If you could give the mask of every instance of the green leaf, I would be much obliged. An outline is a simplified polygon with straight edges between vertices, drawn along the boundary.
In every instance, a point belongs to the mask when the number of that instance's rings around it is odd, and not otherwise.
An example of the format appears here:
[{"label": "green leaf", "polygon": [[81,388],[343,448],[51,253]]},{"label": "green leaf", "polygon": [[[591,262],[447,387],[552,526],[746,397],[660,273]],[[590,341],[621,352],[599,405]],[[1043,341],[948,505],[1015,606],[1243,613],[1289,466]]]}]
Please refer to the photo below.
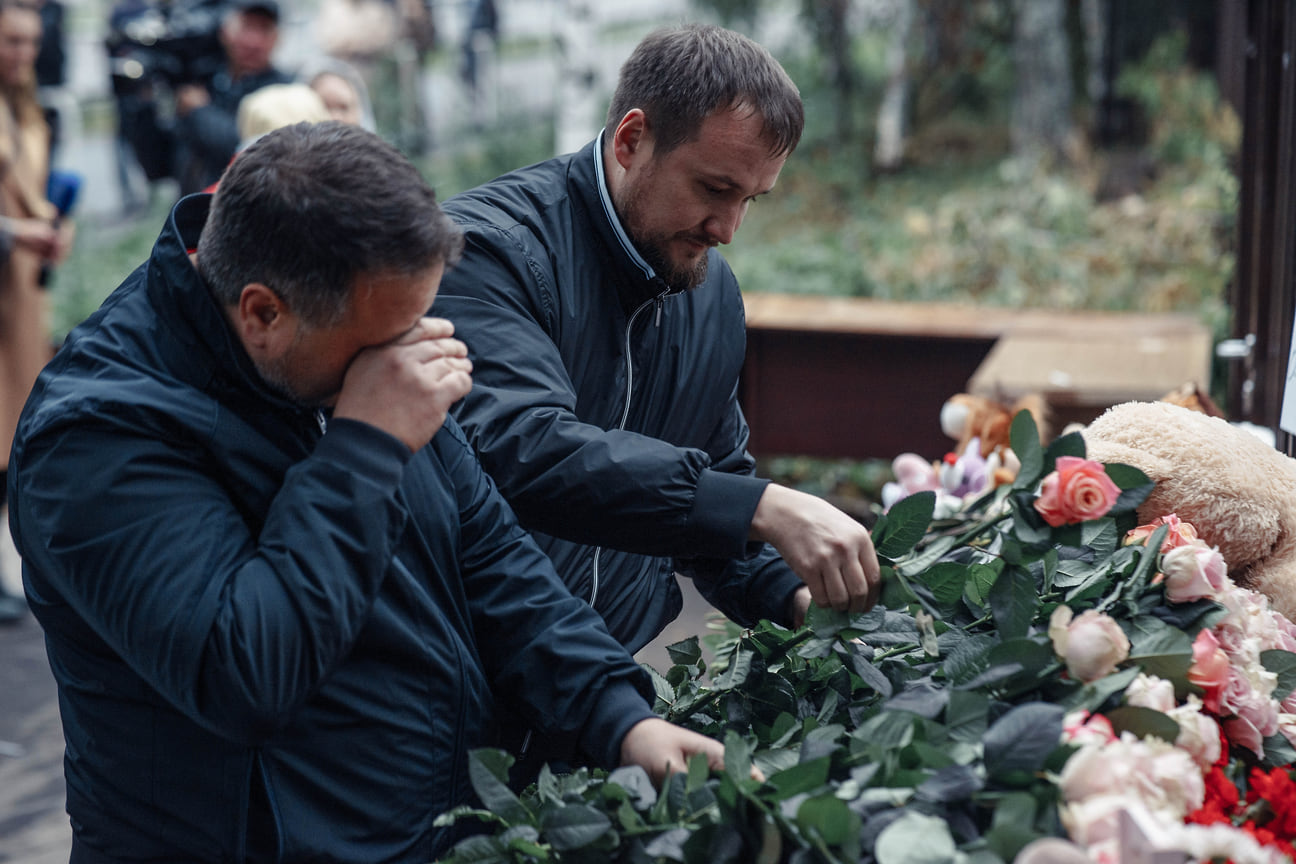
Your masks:
[{"label": "green leaf", "polygon": [[1086,451],[1083,438],[1079,432],[1071,432],[1056,439],[1047,447],[1044,453],[1044,460],[1043,471],[1052,471],[1057,458],[1064,456],[1084,458]]},{"label": "green leaf", "polygon": [[850,735],[852,739],[878,752],[899,749],[907,745],[913,738],[914,716],[906,712],[882,711],[859,725]]},{"label": "green leaf", "polygon": [[1192,661],[1192,642],[1188,635],[1179,629],[1153,616],[1144,615],[1125,622],[1124,628],[1131,643],[1129,661],[1141,667],[1146,673],[1174,682],[1178,685],[1186,680],[1187,671]]},{"label": "green leaf", "polygon": [[966,684],[989,668],[989,651],[999,641],[987,634],[979,634],[962,641],[946,654],[943,666],[943,672],[950,681],[956,685]]},{"label": "green leaf", "polygon": [[740,648],[735,654],[726,668],[714,680],[715,689],[719,691],[731,690],[741,686],[747,680],[752,668],[754,652],[746,648]]},{"label": "green leaf", "polygon": [[649,810],[657,801],[657,791],[645,769],[638,765],[626,765],[618,768],[611,772],[607,778],[607,784],[617,786],[625,790],[627,797],[637,810]]},{"label": "green leaf", "polygon": [[1002,775],[1015,771],[1033,772],[1039,770],[1047,758],[1059,745],[1062,733],[1064,708],[1053,704],[1035,702],[1016,705],[993,723],[983,738],[986,768],[992,774]]},{"label": "green leaf", "polygon": [[984,836],[988,847],[1005,861],[1012,861],[1027,844],[1041,835],[1032,828],[1038,812],[1038,803],[1033,795],[1026,792],[1011,792],[998,799],[990,829]]},{"label": "green leaf", "polygon": [[877,838],[874,853],[878,864],[952,864],[956,859],[956,847],[948,825],[945,820],[913,811],[906,811],[902,816],[884,828]]},{"label": "green leaf", "polygon": [[881,605],[890,610],[899,610],[907,608],[910,604],[917,603],[919,598],[913,589],[907,577],[903,576],[899,570],[894,570],[886,565],[882,565],[882,587],[880,601]]},{"label": "green leaf", "polygon": [[726,774],[742,787],[746,784],[753,782],[751,777],[752,757],[752,748],[751,741],[733,730],[727,730],[724,741],[725,747],[724,761]]},{"label": "green leaf", "polygon": [[1011,677],[1016,688],[1033,689],[1043,683],[1041,676],[1050,680],[1055,679],[1057,663],[1051,644],[1028,638],[1005,640],[988,651],[987,658],[991,669],[1015,667],[1017,671]]},{"label": "green leaf", "polygon": [[1120,495],[1109,512],[1115,514],[1135,511],[1155,488],[1155,484],[1140,469],[1120,463],[1112,463],[1104,466],[1105,472],[1112,481],[1122,490]]},{"label": "green leaf", "polygon": [[971,606],[980,609],[986,605],[990,589],[1003,569],[992,565],[976,563],[969,568],[968,578],[965,584],[965,598]]},{"label": "green leaf", "polygon": [[915,579],[928,587],[933,600],[941,611],[948,615],[956,609],[963,596],[966,585],[971,577],[971,568],[966,565],[950,562],[943,562],[935,565]]},{"label": "green leaf", "polygon": [[1296,763],[1296,750],[1281,733],[1267,738],[1263,739],[1264,758],[1261,763],[1267,767],[1285,767]]},{"label": "green leaf", "polygon": [[858,858],[858,849],[860,825],[859,817],[849,809],[846,803],[832,795],[822,795],[805,799],[797,809],[796,820],[803,832],[814,832],[828,844],[835,847],[851,847],[846,856],[851,860]]},{"label": "green leaf", "polygon": [[887,513],[885,520],[879,520],[872,533],[874,549],[878,557],[893,561],[910,552],[926,533],[930,525],[935,506],[935,492],[926,491],[909,495],[893,505]]},{"label": "green leaf", "polygon": [[1044,458],[1037,427],[1030,412],[1022,410],[1014,417],[1010,429],[1010,444],[1020,463],[1020,467],[1014,485],[1015,489],[1033,489],[1041,478]]},{"label": "green leaf", "polygon": [[601,837],[612,827],[611,822],[607,815],[587,804],[570,804],[564,807],[546,811],[541,818],[541,829],[546,839],[554,849],[565,851],[580,849],[590,845]]},{"label": "green leaf", "polygon": [[513,860],[503,839],[497,836],[470,836],[458,842],[448,858],[441,860],[457,864],[509,864]]},{"label": "green leaf", "polygon": [[677,691],[670,681],[649,665],[645,664],[640,664],[648,673],[651,681],[656,699],[660,706],[669,706],[677,699]]},{"label": "green leaf", "polygon": [[975,742],[979,744],[987,728],[989,707],[989,697],[980,692],[959,690],[952,690],[946,710],[945,725],[952,740],[963,742]]},{"label": "green leaf", "polygon": [[831,757],[823,757],[812,761],[798,763],[767,778],[767,783],[778,792],[778,800],[785,800],[795,795],[815,791],[827,784],[831,762]]},{"label": "green leaf", "polygon": [[856,652],[849,657],[851,668],[864,684],[885,698],[891,697],[893,690],[891,682],[880,670]]},{"label": "green leaf", "polygon": [[916,788],[916,796],[922,800],[939,803],[954,803],[970,799],[972,795],[984,788],[986,782],[971,768],[964,765],[950,765],[939,770]]},{"label": "green leaf", "polygon": [[1138,665],[1125,669],[1119,670],[1096,681],[1085,685],[1065,699],[1061,704],[1068,710],[1084,709],[1095,712],[1110,696],[1123,692],[1142,671]]},{"label": "green leaf", "polygon": [[1139,737],[1152,736],[1172,744],[1177,740],[1180,730],[1179,724],[1170,717],[1161,712],[1141,706],[1123,705],[1104,712],[1117,735],[1128,730]]},{"label": "green leaf", "polygon": [[1265,650],[1260,655],[1261,662],[1265,669],[1276,674],[1278,679],[1275,689],[1270,696],[1281,703],[1296,687],[1296,653],[1289,652],[1281,649]]},{"label": "green leaf", "polygon": [[1015,566],[1002,572],[989,591],[989,602],[997,628],[1004,639],[1022,638],[1027,634],[1035,616],[1039,600],[1034,578],[1029,571]]},{"label": "green leaf", "polygon": [[[914,555],[896,563],[895,572],[902,576],[912,577],[926,570],[952,550],[957,544],[957,538],[953,536],[943,536],[938,538]],[[893,606],[889,608],[899,608]]]},{"label": "green leaf", "polygon": [[694,635],[684,640],[668,645],[666,649],[669,656],[674,664],[695,667],[700,664],[702,656],[698,636]]},{"label": "green leaf", "polygon": [[816,604],[812,603],[807,610],[805,624],[816,636],[825,637],[834,637],[841,631],[851,626],[852,618],[848,612],[827,607],[821,607]]},{"label": "green leaf", "polygon": [[514,757],[502,751],[493,749],[477,749],[469,753],[469,776],[474,790],[486,808],[498,814],[511,823],[530,822],[531,814],[507,785],[509,767],[514,763]]}]

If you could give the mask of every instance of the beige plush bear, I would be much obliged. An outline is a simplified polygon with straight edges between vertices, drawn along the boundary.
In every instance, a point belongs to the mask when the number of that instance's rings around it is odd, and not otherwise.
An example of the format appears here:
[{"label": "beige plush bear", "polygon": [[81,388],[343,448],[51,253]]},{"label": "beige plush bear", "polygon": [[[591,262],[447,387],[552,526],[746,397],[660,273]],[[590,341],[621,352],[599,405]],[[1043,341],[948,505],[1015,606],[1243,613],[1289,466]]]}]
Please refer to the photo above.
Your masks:
[{"label": "beige plush bear", "polygon": [[1141,469],[1157,486],[1137,512],[1142,523],[1172,513],[1193,525],[1202,539],[1220,549],[1234,581],[1268,596],[1275,609],[1289,618],[1296,618],[1296,462],[1250,433],[1221,419],[1166,402],[1129,402],[1112,407],[1082,431],[1088,457],[1106,463],[1123,463]]}]

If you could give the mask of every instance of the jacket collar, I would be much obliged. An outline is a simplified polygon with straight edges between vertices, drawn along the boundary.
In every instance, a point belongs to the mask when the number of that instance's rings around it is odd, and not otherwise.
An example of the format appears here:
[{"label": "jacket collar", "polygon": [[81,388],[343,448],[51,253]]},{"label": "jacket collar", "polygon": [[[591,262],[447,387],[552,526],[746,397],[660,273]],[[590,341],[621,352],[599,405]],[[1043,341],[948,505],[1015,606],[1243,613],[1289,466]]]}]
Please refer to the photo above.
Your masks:
[{"label": "jacket collar", "polygon": [[603,132],[575,156],[571,168],[578,195],[590,215],[590,219],[622,276],[614,281],[623,309],[627,315],[644,302],[660,295],[668,290],[666,285],[635,247],[614,207],[606,179],[603,160]]}]

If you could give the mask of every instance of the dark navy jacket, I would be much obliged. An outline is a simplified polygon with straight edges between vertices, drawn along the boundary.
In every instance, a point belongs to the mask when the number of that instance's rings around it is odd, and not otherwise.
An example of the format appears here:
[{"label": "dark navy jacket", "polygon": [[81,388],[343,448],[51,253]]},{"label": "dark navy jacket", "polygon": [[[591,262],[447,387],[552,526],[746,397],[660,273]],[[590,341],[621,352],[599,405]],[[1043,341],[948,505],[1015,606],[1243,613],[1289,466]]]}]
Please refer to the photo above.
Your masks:
[{"label": "dark navy jacket", "polygon": [[731,618],[747,626],[764,617],[787,624],[788,603],[801,582],[771,547],[747,542],[752,515],[768,481],[753,477],[754,461],[746,451],[749,431],[736,397],[745,350],[745,317],[738,282],[718,251],[710,250],[707,281],[692,291],[672,294],[633,248],[605,194],[597,141],[577,152],[516,171],[446,201],[445,209],[466,232],[464,259],[446,275],[432,312],[452,320],[474,363],[474,391],[453,409],[489,473],[577,596],[593,601],[612,633],[633,652],[656,636],[680,611],[681,601],[673,570],[692,577],[705,597]]},{"label": "dark navy jacket", "polygon": [[206,218],[206,195],[179,202],[147,265],[139,268],[69,340],[41,376],[23,414],[10,465],[11,527],[22,555],[29,601],[45,632],[65,730],[68,807],[81,860],[426,862],[452,838],[431,823],[438,814],[469,799],[466,752],[491,742],[495,693],[548,738],[611,766],[628,727],[649,714],[647,678],[584,603],[572,598],[483,472],[453,420],[416,455],[389,435],[358,421],[330,422],[267,391],[186,256]]}]

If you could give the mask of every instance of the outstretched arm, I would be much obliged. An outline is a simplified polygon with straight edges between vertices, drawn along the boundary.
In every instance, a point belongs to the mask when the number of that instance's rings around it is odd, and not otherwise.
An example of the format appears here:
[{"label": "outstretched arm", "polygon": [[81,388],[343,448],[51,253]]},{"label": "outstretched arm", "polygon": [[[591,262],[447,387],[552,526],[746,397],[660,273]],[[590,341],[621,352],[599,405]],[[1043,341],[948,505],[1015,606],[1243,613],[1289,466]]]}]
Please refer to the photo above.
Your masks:
[{"label": "outstretched arm", "polygon": [[818,605],[853,612],[865,611],[874,605],[880,593],[880,569],[868,530],[852,518],[820,498],[775,484],[770,484],[762,495],[751,524],[751,539],[768,542],[775,547],[808,588],[812,599]]}]

